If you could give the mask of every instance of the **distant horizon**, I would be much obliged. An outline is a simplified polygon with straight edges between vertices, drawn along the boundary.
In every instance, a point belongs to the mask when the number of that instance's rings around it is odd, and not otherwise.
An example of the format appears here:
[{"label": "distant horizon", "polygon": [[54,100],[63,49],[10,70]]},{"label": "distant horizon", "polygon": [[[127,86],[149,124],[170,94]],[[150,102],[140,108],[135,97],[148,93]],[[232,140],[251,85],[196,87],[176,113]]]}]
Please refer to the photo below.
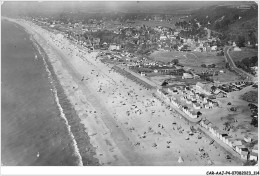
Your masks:
[{"label": "distant horizon", "polygon": [[125,13],[133,13],[137,12],[144,13],[164,13],[168,14],[188,12],[194,10],[204,7],[215,5],[235,5],[251,3],[256,3],[253,1],[183,1],[122,1],[75,1],[77,2],[69,1],[51,1],[39,2],[35,1],[17,2],[11,1],[13,2],[4,2],[1,7],[2,15],[13,16],[22,15],[37,14],[41,13],[44,15],[52,15],[66,11],[66,12],[70,11],[71,12],[96,13],[100,12],[101,13],[113,12],[118,13],[122,12]]}]

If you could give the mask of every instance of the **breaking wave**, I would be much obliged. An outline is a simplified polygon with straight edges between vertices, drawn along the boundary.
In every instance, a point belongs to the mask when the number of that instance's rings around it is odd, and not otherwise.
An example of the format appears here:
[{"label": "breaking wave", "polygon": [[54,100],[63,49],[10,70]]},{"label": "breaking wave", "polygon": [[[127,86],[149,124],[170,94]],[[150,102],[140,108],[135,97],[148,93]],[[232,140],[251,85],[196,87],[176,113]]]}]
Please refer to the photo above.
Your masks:
[{"label": "breaking wave", "polygon": [[55,100],[56,103],[60,113],[60,117],[65,120],[65,123],[67,127],[70,136],[71,136],[73,143],[75,154],[77,156],[78,160],[78,164],[79,166],[83,166],[83,162],[82,157],[80,154],[79,149],[77,145],[77,143],[73,134],[71,130],[71,126],[70,126],[66,117],[63,109],[60,103],[59,96],[58,98],[58,93],[55,84],[55,80],[54,80],[51,72],[47,63],[45,59],[45,55],[41,50],[41,49],[38,45],[36,41],[34,40],[32,36],[30,36],[30,40],[32,40],[34,45],[36,48],[38,52],[41,56],[42,57],[45,68],[48,74],[48,77],[50,81],[52,88],[53,89],[51,89],[54,96]]}]

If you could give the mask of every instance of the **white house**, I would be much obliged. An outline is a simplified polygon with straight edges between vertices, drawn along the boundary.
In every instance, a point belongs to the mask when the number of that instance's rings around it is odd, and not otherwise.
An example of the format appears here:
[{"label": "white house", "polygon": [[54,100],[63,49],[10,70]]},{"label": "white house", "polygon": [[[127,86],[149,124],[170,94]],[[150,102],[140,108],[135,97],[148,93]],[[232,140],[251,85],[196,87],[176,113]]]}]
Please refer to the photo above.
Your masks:
[{"label": "white house", "polygon": [[241,159],[247,160],[248,158],[248,156],[249,152],[247,151],[241,151],[240,155],[241,153]]},{"label": "white house", "polygon": [[217,50],[217,46],[212,46],[211,49],[212,51],[216,51]]},{"label": "white house", "polygon": [[254,152],[251,152],[249,158],[249,160],[253,160],[258,161],[258,154]]},{"label": "white house", "polygon": [[234,46],[234,51],[241,51],[241,49],[240,48],[236,46],[235,48]]},{"label": "white house", "polygon": [[218,130],[219,130],[218,127],[214,126],[210,126],[212,127],[209,127],[209,131],[215,136],[217,136]]},{"label": "white house", "polygon": [[255,145],[252,150],[252,152],[258,153],[258,145]]},{"label": "white house", "polygon": [[201,108],[199,103],[193,103],[194,110],[195,109],[200,109]]},{"label": "white house", "polygon": [[141,76],[146,76],[145,72],[141,72]]},{"label": "white house", "polygon": [[249,143],[250,142],[252,141],[251,136],[250,138],[247,134],[245,137],[244,135],[244,140]]}]

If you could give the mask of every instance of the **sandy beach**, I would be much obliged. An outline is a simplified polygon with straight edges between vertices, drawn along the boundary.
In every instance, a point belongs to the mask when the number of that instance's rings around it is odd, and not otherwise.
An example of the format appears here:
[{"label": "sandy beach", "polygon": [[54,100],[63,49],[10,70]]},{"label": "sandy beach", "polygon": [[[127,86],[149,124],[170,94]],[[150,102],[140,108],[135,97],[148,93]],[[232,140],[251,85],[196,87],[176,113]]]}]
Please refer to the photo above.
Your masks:
[{"label": "sandy beach", "polygon": [[[233,165],[242,165],[238,161],[225,159],[227,152],[215,144],[209,145],[210,139],[198,133],[191,133],[190,124],[182,119],[178,114],[164,105],[152,96],[152,91],[146,89],[132,81],[122,76],[113,70],[110,65],[102,63],[99,59],[97,51],[89,53],[77,47],[65,38],[58,34],[53,34],[31,23],[23,21],[15,21],[26,29],[46,52],[57,76],[68,98],[85,128],[90,139],[90,143],[94,146],[96,153],[94,157],[98,159],[100,165],[133,165],[137,166],[148,165],[170,165],[174,166],[185,165],[189,166],[208,165],[218,165],[222,166]],[[178,162],[180,156],[183,162]]]}]

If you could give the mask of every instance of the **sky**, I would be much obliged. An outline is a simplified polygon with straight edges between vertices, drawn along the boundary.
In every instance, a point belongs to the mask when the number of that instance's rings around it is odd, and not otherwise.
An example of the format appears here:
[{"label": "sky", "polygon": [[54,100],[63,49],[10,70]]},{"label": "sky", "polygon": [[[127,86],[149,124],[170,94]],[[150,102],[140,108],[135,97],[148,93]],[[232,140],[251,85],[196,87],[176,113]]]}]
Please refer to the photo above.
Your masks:
[{"label": "sky", "polygon": [[2,15],[10,14],[33,13],[39,13],[39,12],[48,14],[57,13],[64,11],[72,11],[93,12],[105,12],[109,11],[118,12],[151,12],[160,13],[164,12],[171,13],[185,11],[193,10],[210,5],[214,5],[234,3],[238,3],[240,2],[228,1],[169,1],[23,1],[17,2],[19,1],[14,1],[10,2],[5,2],[1,5]]}]

